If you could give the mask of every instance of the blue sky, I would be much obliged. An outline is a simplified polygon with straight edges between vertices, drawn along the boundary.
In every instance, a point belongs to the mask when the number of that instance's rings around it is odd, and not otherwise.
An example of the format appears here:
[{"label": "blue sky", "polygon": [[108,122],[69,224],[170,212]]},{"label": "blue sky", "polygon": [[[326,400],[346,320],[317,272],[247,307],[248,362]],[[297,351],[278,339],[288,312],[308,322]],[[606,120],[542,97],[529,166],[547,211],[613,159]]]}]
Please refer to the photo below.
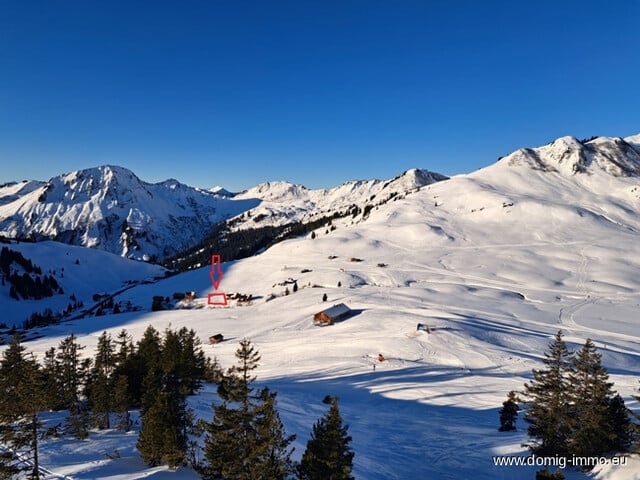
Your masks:
[{"label": "blue sky", "polygon": [[237,191],[267,180],[287,180],[315,188],[333,186],[350,179],[391,177],[415,166],[450,175],[473,171],[520,147],[542,145],[559,136],[625,136],[640,133],[640,35],[640,1],[582,1],[578,2],[307,0],[285,1],[61,1],[0,0],[0,182],[27,178],[46,179],[68,171],[104,164],[123,165],[148,182],[171,178],[199,187],[223,186]]}]

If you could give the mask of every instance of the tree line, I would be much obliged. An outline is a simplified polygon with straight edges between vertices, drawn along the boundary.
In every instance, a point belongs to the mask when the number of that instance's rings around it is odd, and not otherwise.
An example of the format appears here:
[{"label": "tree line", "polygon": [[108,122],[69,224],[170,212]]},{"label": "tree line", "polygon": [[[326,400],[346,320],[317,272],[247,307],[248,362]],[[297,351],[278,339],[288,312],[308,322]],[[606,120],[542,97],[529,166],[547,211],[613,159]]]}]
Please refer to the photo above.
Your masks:
[{"label": "tree line", "polygon": [[[256,389],[254,372],[261,357],[249,340],[242,340],[236,352],[237,364],[223,372],[218,362],[205,356],[194,331],[183,328],[176,331],[167,328],[162,334],[150,325],[136,344],[124,328],[115,339],[106,331],[100,335],[94,357],[82,356],[84,348],[73,333],[46,352],[41,362],[21,344],[19,335],[15,335],[0,359],[0,388],[5,394],[0,397],[0,444],[5,447],[0,453],[0,478],[10,478],[24,471],[29,478],[39,479],[39,445],[44,437],[68,435],[83,440],[90,436],[92,429],[139,430],[136,446],[143,460],[149,465],[190,466],[205,479],[335,479],[350,479],[354,454],[349,445],[351,439],[340,415],[337,397],[327,397],[329,409],[326,415],[314,424],[310,440],[300,462],[291,461],[293,435],[287,435],[277,410],[277,393],[266,387]],[[188,396],[197,394],[205,382],[217,384],[217,399],[212,406],[212,421],[197,420],[187,401]],[[50,425],[41,420],[43,411],[67,411],[64,424]],[[131,413],[139,409],[141,424],[135,426]]]},{"label": "tree line", "polygon": [[[627,452],[640,447],[640,437],[637,425],[632,422],[632,418],[640,419],[640,415],[635,415],[627,408],[623,399],[614,389],[606,368],[601,363],[602,356],[597,350],[592,340],[588,339],[577,353],[570,351],[564,339],[562,331],[558,331],[544,355],[542,368],[532,370],[533,379],[525,384],[523,393],[510,392],[499,413],[501,431],[515,430],[515,422],[520,408],[518,403],[524,403],[524,420],[528,425],[527,432],[529,437],[528,448],[536,456],[563,458],[571,460],[576,457],[587,458]],[[538,472],[537,479],[560,479],[565,478],[560,470],[552,474],[547,469]],[[633,397],[640,402],[640,393]],[[588,469],[595,465],[580,465]]]},{"label": "tree line", "polygon": [[[4,287],[7,281],[10,285],[9,295],[16,300],[25,299],[32,299],[39,300],[46,297],[50,297],[56,294],[64,294],[63,290],[53,276],[49,275],[42,275],[42,271],[40,267],[33,264],[31,260],[26,258],[19,252],[12,250],[5,246],[0,249],[0,281]],[[12,265],[16,264],[25,271],[21,274]]]}]

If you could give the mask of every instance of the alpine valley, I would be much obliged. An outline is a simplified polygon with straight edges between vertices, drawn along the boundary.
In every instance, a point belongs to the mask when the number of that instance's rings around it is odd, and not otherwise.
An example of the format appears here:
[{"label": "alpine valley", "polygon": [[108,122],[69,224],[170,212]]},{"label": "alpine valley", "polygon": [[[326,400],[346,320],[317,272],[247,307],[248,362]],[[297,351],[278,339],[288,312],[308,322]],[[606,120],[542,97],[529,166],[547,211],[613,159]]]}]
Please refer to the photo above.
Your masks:
[{"label": "alpine valley", "polygon": [[[40,358],[72,331],[91,357],[103,330],[115,337],[124,327],[137,341],[149,324],[160,330],[185,327],[195,329],[206,354],[230,368],[239,340],[250,339],[261,355],[257,382],[278,392],[278,410],[288,433],[296,434],[294,459],[299,461],[314,423],[326,410],[325,395],[336,395],[355,450],[354,473],[356,479],[532,479],[540,466],[494,466],[494,456],[527,457],[527,425],[520,415],[514,432],[499,432],[498,412],[509,391],[522,391],[559,328],[571,350],[578,350],[589,337],[597,346],[614,386],[634,413],[640,414],[637,400],[640,372],[640,135],[626,138],[560,138],[542,147],[521,149],[478,171],[449,178],[426,170],[410,170],[390,180],[352,181],[331,189],[313,190],[285,182],[269,182],[236,194],[219,187],[205,191],[172,180],[150,185],[123,167],[103,166],[61,175],[46,182],[30,180],[0,186],[0,234],[3,238],[0,334],[7,342],[12,330],[23,330],[26,347]],[[137,427],[129,434],[114,430],[91,431],[87,440],[61,438],[42,440],[40,463],[51,478],[80,479],[198,479],[189,467],[146,466],[136,449]],[[601,464],[588,473],[568,468],[562,471],[567,479],[627,480],[640,478],[640,457],[629,453],[622,465]],[[223,275],[219,290],[230,298],[227,307],[207,305],[207,295],[214,292],[209,274],[212,254],[221,254]],[[187,401],[199,419],[211,420],[211,404],[218,402],[215,386],[209,385]],[[313,323],[315,313],[343,303],[352,311],[346,319],[321,329]],[[61,423],[66,412],[48,412],[46,422]],[[15,279],[26,275],[40,287],[31,290]],[[213,334],[222,334],[225,341],[212,345],[206,341]]]}]

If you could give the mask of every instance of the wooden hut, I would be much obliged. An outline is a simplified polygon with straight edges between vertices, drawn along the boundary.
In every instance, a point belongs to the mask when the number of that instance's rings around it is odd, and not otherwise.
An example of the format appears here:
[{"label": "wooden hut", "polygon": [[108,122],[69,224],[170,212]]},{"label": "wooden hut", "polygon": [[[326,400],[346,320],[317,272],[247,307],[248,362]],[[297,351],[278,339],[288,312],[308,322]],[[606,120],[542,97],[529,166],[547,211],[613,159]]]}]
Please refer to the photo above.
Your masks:
[{"label": "wooden hut", "polygon": [[332,324],[347,317],[352,311],[344,303],[340,303],[320,312],[316,313],[313,318],[313,321],[315,325],[323,326]]},{"label": "wooden hut", "polygon": [[221,342],[225,339],[224,338],[222,334],[217,334],[209,337],[209,343],[212,344],[216,344]]}]

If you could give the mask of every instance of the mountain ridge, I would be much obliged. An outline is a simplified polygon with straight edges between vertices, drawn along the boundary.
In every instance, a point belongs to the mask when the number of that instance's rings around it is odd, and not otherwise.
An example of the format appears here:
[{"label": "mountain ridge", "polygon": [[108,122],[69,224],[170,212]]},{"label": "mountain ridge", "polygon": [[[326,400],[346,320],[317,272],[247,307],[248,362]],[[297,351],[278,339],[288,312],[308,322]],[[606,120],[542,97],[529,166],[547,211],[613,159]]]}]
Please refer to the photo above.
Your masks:
[{"label": "mountain ridge", "polygon": [[[308,189],[302,185],[283,181],[265,182],[239,193],[229,192],[221,187],[204,190],[183,184],[173,178],[156,183],[145,182],[128,169],[113,165],[104,165],[59,175],[46,182],[31,180],[0,185],[0,234],[10,238],[52,239],[75,245],[101,249],[131,258],[156,261],[176,255],[197,245],[218,225],[227,221],[233,231],[269,227],[281,228],[294,223],[303,224],[338,215],[351,215],[354,221],[364,221],[371,210],[386,202],[415,192],[434,183],[449,180],[446,176],[426,170],[411,169],[389,180],[351,180],[332,188]],[[503,188],[509,188],[509,182],[517,183],[525,190],[530,189],[525,178],[535,172],[556,173],[569,181],[579,183],[587,188],[600,188],[591,179],[605,174],[608,182],[640,177],[640,134],[626,138],[598,137],[582,141],[570,136],[561,137],[544,146],[520,149],[477,171],[461,176],[476,179],[479,172],[491,172],[500,176],[522,170],[510,180],[505,179]]]}]

